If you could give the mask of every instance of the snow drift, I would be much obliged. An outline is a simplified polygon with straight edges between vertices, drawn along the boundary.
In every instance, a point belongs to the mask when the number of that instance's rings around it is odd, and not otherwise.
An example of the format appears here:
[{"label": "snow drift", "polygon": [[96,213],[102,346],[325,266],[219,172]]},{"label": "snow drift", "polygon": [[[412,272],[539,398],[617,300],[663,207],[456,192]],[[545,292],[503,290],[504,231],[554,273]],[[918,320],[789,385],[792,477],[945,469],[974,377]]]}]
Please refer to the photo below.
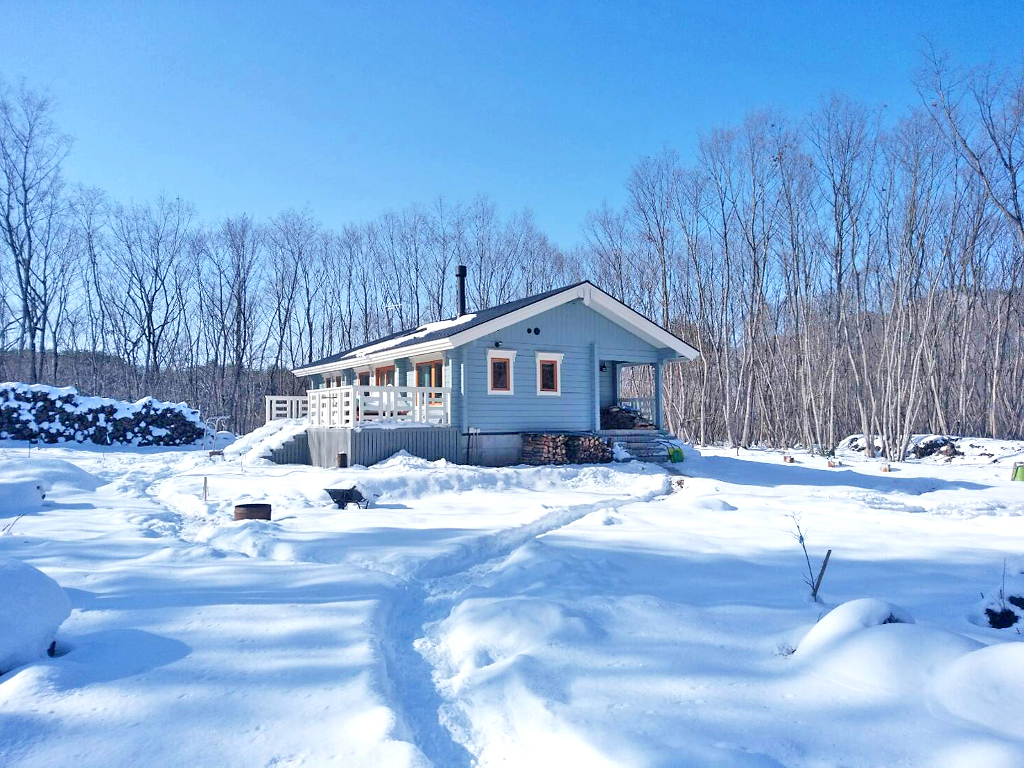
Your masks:
[{"label": "snow drift", "polygon": [[0,674],[44,657],[58,628],[70,614],[70,603],[63,589],[52,579],[30,565],[14,560],[0,559]]},{"label": "snow drift", "polygon": [[276,419],[239,438],[223,449],[226,459],[235,459],[247,465],[256,465],[270,459],[273,451],[307,430],[309,425],[306,419]]}]

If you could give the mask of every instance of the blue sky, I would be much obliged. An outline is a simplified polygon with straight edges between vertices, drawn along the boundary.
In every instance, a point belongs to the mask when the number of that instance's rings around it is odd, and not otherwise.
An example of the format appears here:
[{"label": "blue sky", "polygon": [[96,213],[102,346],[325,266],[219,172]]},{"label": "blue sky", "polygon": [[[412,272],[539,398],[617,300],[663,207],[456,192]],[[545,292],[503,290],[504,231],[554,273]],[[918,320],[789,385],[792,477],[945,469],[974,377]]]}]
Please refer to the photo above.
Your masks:
[{"label": "blue sky", "polygon": [[1024,52],[1024,2],[706,2],[364,2],[360,3],[90,2],[5,1],[0,26],[0,72],[8,82],[23,77],[55,96],[58,122],[77,139],[67,169],[69,178],[103,188],[118,200],[154,198],[161,191],[191,200],[204,220],[242,211],[266,217],[286,208],[307,206],[324,225],[337,226],[438,196],[466,203],[479,193],[489,194],[504,212],[529,206],[554,241],[567,246],[579,241],[582,218],[604,200],[621,203],[623,183],[637,157],[670,144],[687,158],[700,131],[737,121],[749,110],[772,105],[801,116],[833,89],[897,110],[918,100],[910,80],[927,37],[965,63],[1018,60]]}]

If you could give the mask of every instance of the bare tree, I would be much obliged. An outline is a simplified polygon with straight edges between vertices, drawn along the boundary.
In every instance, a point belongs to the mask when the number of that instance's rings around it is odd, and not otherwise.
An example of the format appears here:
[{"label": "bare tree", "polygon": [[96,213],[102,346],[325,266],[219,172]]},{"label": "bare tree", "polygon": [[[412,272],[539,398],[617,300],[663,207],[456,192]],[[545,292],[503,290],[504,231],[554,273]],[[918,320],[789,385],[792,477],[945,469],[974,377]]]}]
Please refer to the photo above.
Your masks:
[{"label": "bare tree", "polygon": [[62,274],[61,260],[67,247],[66,212],[61,166],[70,149],[71,139],[58,132],[51,119],[53,108],[49,98],[28,88],[24,83],[13,91],[0,80],[0,232],[13,268],[15,290],[19,307],[17,350],[28,352],[30,364],[29,373],[33,380],[39,377],[52,294],[48,282],[55,268]]}]

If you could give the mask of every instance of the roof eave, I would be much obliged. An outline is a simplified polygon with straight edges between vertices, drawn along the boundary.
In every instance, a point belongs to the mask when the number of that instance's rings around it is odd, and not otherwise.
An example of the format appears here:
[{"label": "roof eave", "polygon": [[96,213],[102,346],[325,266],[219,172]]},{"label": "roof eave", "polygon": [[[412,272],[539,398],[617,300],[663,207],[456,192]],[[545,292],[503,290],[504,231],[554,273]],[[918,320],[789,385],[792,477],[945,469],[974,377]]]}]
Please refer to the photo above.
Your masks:
[{"label": "roof eave", "polygon": [[378,351],[367,355],[361,355],[357,354],[334,361],[293,369],[293,374],[297,376],[313,375],[352,368],[356,368],[382,362],[388,362],[400,357],[412,357],[427,353],[447,350],[453,348],[449,337],[421,343],[395,347]]},{"label": "roof eave", "polygon": [[660,349],[670,349],[683,359],[692,360],[700,356],[697,349],[634,310],[587,280],[550,296],[447,337],[419,344],[393,347],[367,355],[356,355],[328,363],[294,369],[293,373],[298,376],[323,373],[393,360],[397,357],[407,357],[455,348],[576,299],[581,299],[584,304],[634,333]]}]

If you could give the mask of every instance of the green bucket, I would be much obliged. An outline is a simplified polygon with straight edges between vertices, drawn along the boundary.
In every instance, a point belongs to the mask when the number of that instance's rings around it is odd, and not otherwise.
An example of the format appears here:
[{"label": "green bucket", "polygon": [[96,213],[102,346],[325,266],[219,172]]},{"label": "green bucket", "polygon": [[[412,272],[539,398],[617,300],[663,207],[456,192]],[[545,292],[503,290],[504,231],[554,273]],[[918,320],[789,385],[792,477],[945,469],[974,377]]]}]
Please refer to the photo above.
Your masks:
[{"label": "green bucket", "polygon": [[1024,462],[1018,462],[1014,464],[1011,480],[1018,481],[1024,481]]},{"label": "green bucket", "polygon": [[677,446],[668,446],[668,458],[673,463],[681,463],[684,459],[684,455],[682,449]]}]

